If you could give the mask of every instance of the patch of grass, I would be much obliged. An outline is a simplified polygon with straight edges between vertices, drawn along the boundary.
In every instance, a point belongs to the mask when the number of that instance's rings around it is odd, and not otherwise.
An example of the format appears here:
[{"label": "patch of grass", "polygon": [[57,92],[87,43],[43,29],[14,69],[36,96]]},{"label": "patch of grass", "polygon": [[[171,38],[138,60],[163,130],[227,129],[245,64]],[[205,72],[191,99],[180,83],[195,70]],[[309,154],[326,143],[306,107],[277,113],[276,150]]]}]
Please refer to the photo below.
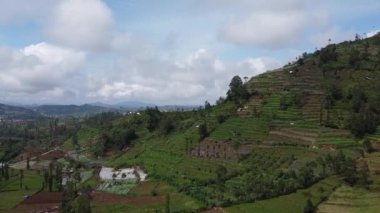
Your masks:
[{"label": "patch of grass", "polygon": [[266,137],[268,130],[268,123],[265,119],[255,118],[242,118],[234,117],[229,119],[218,127],[212,132],[209,138],[216,140],[229,140],[243,142],[253,142],[257,141],[262,140]]},{"label": "patch of grass", "polygon": [[20,190],[20,184],[18,176],[13,177],[7,181],[4,180],[0,182],[0,211],[6,211],[11,209],[24,200],[24,195],[32,195],[41,189],[43,180],[42,176],[33,171],[24,171],[23,187]]}]

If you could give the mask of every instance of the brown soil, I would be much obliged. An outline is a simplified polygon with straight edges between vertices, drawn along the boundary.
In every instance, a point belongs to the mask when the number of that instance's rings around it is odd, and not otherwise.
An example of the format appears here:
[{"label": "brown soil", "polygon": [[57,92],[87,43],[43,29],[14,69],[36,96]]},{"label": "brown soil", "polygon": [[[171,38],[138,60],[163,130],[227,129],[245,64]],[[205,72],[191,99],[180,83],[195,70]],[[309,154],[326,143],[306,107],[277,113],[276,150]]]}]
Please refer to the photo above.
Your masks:
[{"label": "brown soil", "polygon": [[45,212],[59,212],[59,208],[61,204],[62,198],[62,193],[60,192],[40,192],[26,199],[13,210],[9,212],[14,212],[16,213],[21,212],[25,213],[26,212],[30,213]]},{"label": "brown soil", "polygon": [[294,139],[308,142],[313,143],[315,142],[315,138],[306,136],[297,135],[281,131],[270,131],[269,134],[272,135],[287,137],[291,139]]},{"label": "brown soil", "polygon": [[91,193],[92,201],[97,203],[116,204],[129,204],[141,207],[148,205],[156,204],[164,201],[164,197],[162,196],[143,196],[135,197],[116,195],[113,194],[102,192],[95,191]]},{"label": "brown soil", "polygon": [[63,151],[59,150],[51,150],[51,151],[44,153],[39,156],[40,160],[53,160],[61,158],[65,156],[65,153]]}]

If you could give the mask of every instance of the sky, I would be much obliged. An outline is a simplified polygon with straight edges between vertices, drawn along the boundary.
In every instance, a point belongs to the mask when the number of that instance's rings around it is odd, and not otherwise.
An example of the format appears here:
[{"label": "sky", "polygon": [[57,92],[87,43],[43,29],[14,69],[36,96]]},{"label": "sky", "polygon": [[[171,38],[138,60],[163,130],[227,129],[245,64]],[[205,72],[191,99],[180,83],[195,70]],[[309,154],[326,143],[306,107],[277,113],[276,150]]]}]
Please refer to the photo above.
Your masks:
[{"label": "sky", "polygon": [[326,45],[329,39],[336,43],[346,40],[353,40],[357,32],[364,37],[377,31],[380,18],[380,1],[376,0],[355,1],[351,0],[318,1],[302,0],[96,0],[0,0],[0,102],[7,103],[38,104],[80,104],[97,102],[114,103],[129,101],[140,101],[158,104],[201,104],[207,100],[213,102],[221,96],[225,96],[231,78],[236,75],[251,77],[272,69],[276,69],[293,60],[304,52],[311,52]]}]

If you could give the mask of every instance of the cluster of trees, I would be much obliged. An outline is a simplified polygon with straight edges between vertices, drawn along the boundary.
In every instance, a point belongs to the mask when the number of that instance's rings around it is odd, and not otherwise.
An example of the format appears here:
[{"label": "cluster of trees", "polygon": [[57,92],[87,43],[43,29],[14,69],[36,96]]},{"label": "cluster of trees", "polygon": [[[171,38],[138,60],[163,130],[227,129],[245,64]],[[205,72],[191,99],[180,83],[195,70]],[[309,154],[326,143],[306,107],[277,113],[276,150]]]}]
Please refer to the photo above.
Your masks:
[{"label": "cluster of trees", "polygon": [[65,186],[63,189],[63,197],[61,205],[61,212],[66,213],[77,213],[75,212],[91,213],[90,198],[89,194],[85,192],[80,195],[78,194],[79,188],[78,190],[78,186],[80,183],[81,179],[79,169],[78,167],[74,167],[74,172],[67,177],[67,181]]},{"label": "cluster of trees", "polygon": [[366,187],[368,187],[369,181],[369,171],[368,166],[364,161],[362,168],[357,168],[357,163],[355,159],[348,157],[341,151],[339,151],[337,155],[327,155],[324,161],[324,165],[327,166],[332,173],[335,174],[342,176],[347,183],[351,185],[358,185]]},{"label": "cluster of trees", "polygon": [[349,93],[347,99],[351,101],[352,110],[350,118],[348,121],[348,126],[352,133],[357,137],[362,137],[366,134],[370,134],[375,132],[378,121],[377,116],[378,118],[378,111],[377,113],[378,108],[375,103],[368,103],[368,100],[364,92],[358,87],[354,87]]},{"label": "cluster of trees", "polygon": [[43,189],[48,190],[51,192],[54,191],[62,191],[63,189],[62,181],[63,179],[63,165],[60,163],[56,162],[52,162],[49,164],[49,168],[48,170],[44,170],[43,174],[44,180],[43,185]]},{"label": "cluster of trees", "polygon": [[[316,167],[315,163],[310,163],[302,167],[299,172],[293,170],[285,171],[280,170],[276,173],[267,172],[259,168],[261,166],[255,166],[254,170],[253,168],[243,172],[232,173],[222,166],[218,166],[215,179],[203,180],[196,180],[192,179],[191,182],[186,183],[179,186],[181,190],[203,202],[210,206],[218,205],[219,206],[225,206],[245,202],[253,202],[256,200],[267,199],[278,196],[295,192],[298,188],[306,188],[322,178],[316,174]],[[239,176],[241,177],[239,182],[233,181],[234,184],[228,184],[228,181]]]},{"label": "cluster of trees", "polygon": [[[337,154],[320,157],[314,161],[308,162],[298,170],[281,170],[271,171],[267,169],[268,165],[255,163],[251,165],[245,170],[228,170],[223,166],[218,166],[215,172],[215,178],[199,180],[200,179],[190,179],[178,185],[179,189],[189,195],[203,202],[209,206],[225,206],[245,202],[253,202],[257,200],[267,199],[283,195],[292,193],[302,188],[306,188],[327,177],[333,175],[340,175],[349,185],[356,185],[364,187],[368,187],[369,183],[369,173],[368,166],[365,164],[358,169],[356,160],[347,156],[342,152],[338,152]],[[175,185],[179,183],[174,178],[166,177],[167,180]],[[312,209],[313,205],[309,203],[307,208]],[[293,161],[296,158],[292,157]]]},{"label": "cluster of trees", "polygon": [[249,97],[249,95],[245,87],[244,86],[242,79],[238,76],[234,76],[231,81],[229,85],[229,89],[227,93],[227,100],[233,101],[236,105],[240,105],[246,101]]},{"label": "cluster of trees", "polygon": [[321,49],[321,50],[316,52],[317,55],[319,56],[320,64],[321,65],[325,64],[332,61],[337,61],[338,57],[338,53],[336,51],[336,46],[335,44],[331,44],[326,47]]},{"label": "cluster of trees", "polygon": [[151,132],[157,131],[162,135],[167,135],[171,133],[175,128],[180,126],[180,122],[189,118],[192,117],[191,114],[195,115],[198,114],[204,113],[205,110],[201,108],[197,110],[199,111],[194,110],[191,112],[182,112],[178,111],[170,112],[161,112],[157,107],[151,108],[148,107],[144,112],[145,116],[146,128]]},{"label": "cluster of trees", "polygon": [[[369,99],[366,94],[359,86],[355,86],[347,90],[344,94],[341,89],[338,87],[336,82],[331,82],[326,85],[326,94],[324,100],[324,108],[328,110],[333,108],[337,101],[341,101],[351,106],[351,111],[349,117],[345,120],[346,128],[350,130],[353,135],[359,138],[361,138],[367,134],[374,133],[379,122],[379,116],[380,112],[378,106],[380,102],[373,97]],[[336,127],[335,125],[330,123],[330,120],[326,121],[326,125]],[[380,96],[376,99],[380,100]]]},{"label": "cluster of trees", "polygon": [[135,129],[131,128],[127,128],[123,129],[113,129],[110,131],[105,131],[96,138],[95,143],[92,147],[92,152],[94,156],[98,157],[103,155],[106,150],[114,149],[115,150],[120,150],[127,146],[131,144],[132,141],[138,137],[135,131]]},{"label": "cluster of trees", "polygon": [[4,162],[0,162],[0,167],[1,173],[0,180],[9,180],[10,177],[9,166],[8,164]]}]

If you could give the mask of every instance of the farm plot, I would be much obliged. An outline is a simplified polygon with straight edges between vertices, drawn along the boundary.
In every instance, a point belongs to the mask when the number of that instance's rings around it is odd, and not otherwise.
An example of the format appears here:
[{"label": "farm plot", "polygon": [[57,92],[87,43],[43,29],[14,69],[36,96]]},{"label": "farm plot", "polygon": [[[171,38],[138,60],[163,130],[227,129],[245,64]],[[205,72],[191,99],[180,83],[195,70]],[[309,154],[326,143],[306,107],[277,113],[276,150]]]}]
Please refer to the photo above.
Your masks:
[{"label": "farm plot", "polygon": [[55,210],[58,211],[61,205],[62,199],[62,192],[46,192],[42,191],[26,199],[12,211],[10,212],[50,212]]},{"label": "farm plot", "polygon": [[259,141],[265,138],[268,131],[268,123],[266,120],[257,118],[241,118],[235,117],[229,119],[213,131],[210,136],[210,139],[219,140],[230,140],[242,142],[247,141],[247,142],[254,141]]},{"label": "farm plot", "polygon": [[104,181],[98,186],[97,190],[106,192],[118,195],[127,195],[132,188],[136,186],[137,181],[135,180],[129,180],[127,181]]},{"label": "farm plot", "polygon": [[0,212],[9,210],[16,206],[19,203],[24,200],[24,195],[31,195],[35,193],[41,189],[43,180],[42,176],[32,171],[24,171],[23,187],[20,188],[20,182],[18,176],[12,177],[7,181],[1,181],[0,184]]},{"label": "farm plot", "polygon": [[[140,213],[151,212],[165,212],[166,202],[165,196],[161,195],[153,196],[125,196],[115,195],[107,193],[101,192],[93,192],[91,195],[93,199],[91,204],[92,212],[97,213],[122,212],[129,212]],[[169,203],[171,212],[197,212],[202,206],[195,200],[190,197],[178,192],[174,192],[169,194],[170,198],[170,203]]]}]

